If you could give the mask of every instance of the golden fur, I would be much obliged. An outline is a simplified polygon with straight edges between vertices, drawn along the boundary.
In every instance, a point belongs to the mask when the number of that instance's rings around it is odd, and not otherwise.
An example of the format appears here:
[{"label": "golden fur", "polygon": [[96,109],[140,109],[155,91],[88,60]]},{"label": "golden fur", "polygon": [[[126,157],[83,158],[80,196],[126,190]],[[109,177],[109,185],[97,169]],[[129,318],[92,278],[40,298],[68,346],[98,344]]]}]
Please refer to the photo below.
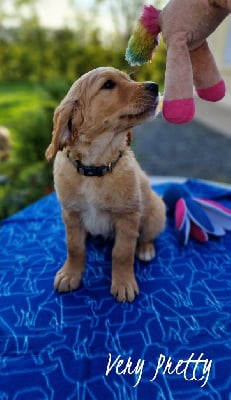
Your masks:
[{"label": "golden fur", "polygon": [[[129,146],[131,128],[136,125],[155,115],[158,102],[158,94],[152,83],[137,83],[133,81],[125,74],[111,67],[101,67],[87,73],[74,83],[54,113],[54,127],[52,141],[46,152],[47,160],[55,157],[54,168],[54,176],[55,188],[62,207],[63,219],[66,226],[66,237],[68,254],[64,265],[56,274],[54,285],[58,291],[63,292],[78,288],[84,271],[85,255],[85,241],[87,233],[106,236],[114,235],[115,239],[112,256],[112,276],[111,293],[120,301],[132,301],[139,290],[134,274],[134,258],[135,252],[140,259],[147,261],[153,258],[155,254],[153,239],[163,230],[165,222],[165,208],[162,199],[150,189],[149,181],[145,174],[140,168]],[[118,160],[113,170],[102,177],[83,176],[79,174],[67,155],[67,150],[71,151],[72,158],[80,160],[82,164],[90,166],[108,165],[113,161]],[[122,157],[118,159],[119,151],[124,151]]]},{"label": "golden fur", "polygon": [[0,126],[0,161],[5,161],[9,158],[10,152],[10,137],[8,129],[2,126]]}]

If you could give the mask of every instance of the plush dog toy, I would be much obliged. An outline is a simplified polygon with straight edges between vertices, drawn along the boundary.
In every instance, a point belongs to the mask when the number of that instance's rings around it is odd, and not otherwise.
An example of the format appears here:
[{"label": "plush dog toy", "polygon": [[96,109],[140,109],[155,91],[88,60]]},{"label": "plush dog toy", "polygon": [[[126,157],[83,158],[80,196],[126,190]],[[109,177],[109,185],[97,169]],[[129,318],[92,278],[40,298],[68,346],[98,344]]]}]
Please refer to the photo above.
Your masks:
[{"label": "plush dog toy", "polygon": [[175,226],[181,244],[186,245],[191,237],[192,238],[199,242],[204,242],[208,241],[210,237],[219,237],[224,235],[227,230],[231,232],[231,210],[225,207],[214,200],[197,197],[193,197],[189,191],[181,184],[174,183],[168,186],[164,194],[163,199],[166,204],[168,213],[174,216],[175,222]]},{"label": "plush dog toy", "polygon": [[198,95],[205,100],[215,102],[223,98],[225,94],[225,84],[219,72],[212,54],[208,46],[206,39],[228,15],[231,11],[231,0],[170,0],[163,10],[161,11],[151,6],[145,6],[137,28],[134,33],[130,38],[126,52],[126,60],[132,65],[140,65],[148,61],[152,58],[152,54],[158,43],[158,35],[162,31],[163,38],[167,46],[167,55],[165,79],[165,90],[162,113],[165,119],[173,123],[186,123],[193,119],[195,111],[193,95],[193,83],[195,87]]}]

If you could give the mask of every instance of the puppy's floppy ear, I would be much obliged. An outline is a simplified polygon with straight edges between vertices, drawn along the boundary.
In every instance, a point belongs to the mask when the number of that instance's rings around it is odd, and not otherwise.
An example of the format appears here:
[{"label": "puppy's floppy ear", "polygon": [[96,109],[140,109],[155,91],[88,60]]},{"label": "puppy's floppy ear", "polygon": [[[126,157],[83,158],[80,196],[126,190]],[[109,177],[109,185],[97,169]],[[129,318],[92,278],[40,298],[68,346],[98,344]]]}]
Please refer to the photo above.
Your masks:
[{"label": "puppy's floppy ear", "polygon": [[47,159],[49,160],[53,159],[58,151],[63,149],[65,146],[70,145],[73,141],[76,135],[76,126],[74,130],[72,126],[72,121],[73,113],[79,113],[80,117],[80,109],[78,100],[71,100],[65,98],[56,109],[54,113],[53,121],[53,125],[52,140],[45,153]]}]

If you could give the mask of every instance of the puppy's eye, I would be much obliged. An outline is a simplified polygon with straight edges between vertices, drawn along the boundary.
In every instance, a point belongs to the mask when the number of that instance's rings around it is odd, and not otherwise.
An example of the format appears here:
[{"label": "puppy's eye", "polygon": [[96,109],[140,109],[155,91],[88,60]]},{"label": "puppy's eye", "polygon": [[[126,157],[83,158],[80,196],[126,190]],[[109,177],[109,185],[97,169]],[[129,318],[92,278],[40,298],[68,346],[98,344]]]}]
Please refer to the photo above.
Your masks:
[{"label": "puppy's eye", "polygon": [[108,79],[110,80],[108,80],[103,84],[102,89],[113,89],[116,85],[116,83],[112,80]]}]

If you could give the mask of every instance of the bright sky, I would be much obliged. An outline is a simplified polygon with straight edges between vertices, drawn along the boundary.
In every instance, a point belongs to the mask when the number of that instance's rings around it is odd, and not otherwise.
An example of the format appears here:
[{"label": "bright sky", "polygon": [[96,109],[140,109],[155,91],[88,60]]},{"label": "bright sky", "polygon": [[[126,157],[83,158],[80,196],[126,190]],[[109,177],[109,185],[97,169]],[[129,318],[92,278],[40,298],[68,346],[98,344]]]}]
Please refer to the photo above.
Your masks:
[{"label": "bright sky", "polygon": [[[83,15],[89,15],[89,10],[90,6],[94,3],[94,0],[37,0],[37,4],[36,8],[40,17],[42,24],[48,27],[56,27],[60,26],[64,24],[68,24],[74,21],[77,10]],[[10,16],[15,16],[14,0],[0,0],[0,11],[3,10]],[[21,11],[25,16],[28,14],[26,6],[21,7]],[[73,14],[73,9],[70,5],[70,1],[75,4],[75,11]],[[9,21],[10,24],[14,23],[11,17]]]},{"label": "bright sky", "polygon": [[[94,4],[94,0],[37,0],[37,8],[40,20],[44,26],[52,28],[54,27],[58,27],[62,25],[66,25],[70,26],[76,23],[76,13],[79,12],[83,16],[88,16],[91,14],[89,12],[90,6]],[[100,8],[100,16],[99,23],[107,30],[111,30],[111,15],[108,9],[108,2],[104,2]],[[4,9],[11,15],[15,15],[14,0],[0,0],[0,9]],[[74,6],[75,11],[73,14],[73,9],[70,4],[71,1]],[[25,15],[27,14],[25,6],[23,10]],[[165,3],[168,1],[166,0],[163,2]],[[149,1],[145,2],[149,4]],[[11,23],[13,22],[11,19]]]},{"label": "bright sky", "polygon": [[[91,18],[90,7],[94,4],[94,0],[71,0],[75,5],[75,11],[73,14],[73,10],[70,4],[70,0],[38,0],[38,10],[42,24],[50,28],[57,27],[66,24],[67,26],[71,26],[76,24],[76,14],[77,12],[81,13],[81,16]],[[105,31],[111,31],[112,27],[111,18],[110,12],[107,11],[107,5],[103,4],[100,8],[100,13],[98,17],[94,15],[95,20],[98,24],[104,26]]]},{"label": "bright sky", "polygon": [[68,0],[40,0],[38,3],[38,10],[42,23],[47,26],[54,27],[62,24],[65,19],[67,18],[71,18],[71,13],[70,8],[68,4]]},{"label": "bright sky", "polygon": [[[74,15],[73,17],[73,12],[70,6],[70,0],[39,0],[38,5],[38,9],[41,20],[45,26],[52,27],[56,27],[61,25],[65,22],[69,22],[73,21]],[[75,0],[76,8],[80,10],[83,15],[88,13],[88,7],[92,4],[92,0]]]}]

